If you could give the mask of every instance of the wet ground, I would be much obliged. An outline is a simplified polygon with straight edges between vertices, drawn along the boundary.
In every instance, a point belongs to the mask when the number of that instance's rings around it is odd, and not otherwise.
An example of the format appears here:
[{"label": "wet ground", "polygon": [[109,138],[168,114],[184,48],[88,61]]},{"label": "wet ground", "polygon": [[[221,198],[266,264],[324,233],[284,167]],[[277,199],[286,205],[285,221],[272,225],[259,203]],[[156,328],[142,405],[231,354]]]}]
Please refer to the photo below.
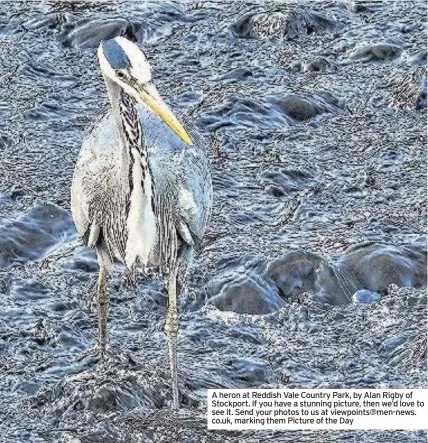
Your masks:
[{"label": "wet ground", "polygon": [[[0,1],[0,294],[0,442],[12,442],[307,442],[312,441],[425,442],[425,431],[395,431],[207,432],[205,398],[207,388],[266,387],[295,388],[426,388],[426,146],[426,2],[325,1],[294,4],[261,2],[13,1]],[[95,55],[98,42],[120,34],[139,42],[151,61],[157,86],[172,106],[188,115],[206,136],[213,168],[214,206],[211,224],[188,278],[188,289],[182,297],[179,349],[181,411],[171,412],[167,346],[162,330],[167,304],[162,282],[139,276],[137,289],[127,285],[120,267],[110,281],[112,343],[118,357],[105,363],[84,355],[96,340],[93,292],[98,267],[94,255],[78,243],[69,211],[69,187],[85,127],[108,106]]]}]

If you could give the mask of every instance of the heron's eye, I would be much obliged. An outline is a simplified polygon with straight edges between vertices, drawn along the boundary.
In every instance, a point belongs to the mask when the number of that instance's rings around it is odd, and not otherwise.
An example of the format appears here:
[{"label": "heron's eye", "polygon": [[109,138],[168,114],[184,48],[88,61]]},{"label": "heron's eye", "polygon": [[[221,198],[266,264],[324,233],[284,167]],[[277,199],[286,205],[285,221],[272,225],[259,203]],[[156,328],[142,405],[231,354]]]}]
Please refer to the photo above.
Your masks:
[{"label": "heron's eye", "polygon": [[126,75],[121,71],[117,71],[116,74],[119,77],[117,78],[124,79],[126,78]]}]

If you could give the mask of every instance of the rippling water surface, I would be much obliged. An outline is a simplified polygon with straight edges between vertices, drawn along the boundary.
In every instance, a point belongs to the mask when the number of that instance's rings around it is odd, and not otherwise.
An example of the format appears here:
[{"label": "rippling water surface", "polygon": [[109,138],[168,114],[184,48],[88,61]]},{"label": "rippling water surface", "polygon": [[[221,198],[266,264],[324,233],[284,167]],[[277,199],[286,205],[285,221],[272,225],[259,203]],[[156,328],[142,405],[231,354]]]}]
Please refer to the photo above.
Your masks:
[{"label": "rippling water surface", "polygon": [[[290,2],[26,1],[0,2],[0,308],[0,441],[9,442],[276,442],[315,441],[426,442],[424,431],[206,432],[205,404],[206,388],[259,387],[304,388],[426,388],[426,236],[426,7],[423,1],[401,2],[350,1]],[[94,254],[78,243],[69,210],[69,187],[85,127],[107,108],[107,98],[95,55],[98,43],[119,34],[138,42],[149,57],[158,88],[174,108],[188,115],[207,139],[213,169],[214,207],[211,224],[188,278],[188,288],[181,301],[179,352],[181,411],[172,413],[166,340],[162,332],[167,304],[163,283],[140,275],[136,288],[128,286],[120,267],[110,281],[112,343],[118,359],[103,362],[83,355],[94,345],[96,334],[93,294],[98,266]]]}]

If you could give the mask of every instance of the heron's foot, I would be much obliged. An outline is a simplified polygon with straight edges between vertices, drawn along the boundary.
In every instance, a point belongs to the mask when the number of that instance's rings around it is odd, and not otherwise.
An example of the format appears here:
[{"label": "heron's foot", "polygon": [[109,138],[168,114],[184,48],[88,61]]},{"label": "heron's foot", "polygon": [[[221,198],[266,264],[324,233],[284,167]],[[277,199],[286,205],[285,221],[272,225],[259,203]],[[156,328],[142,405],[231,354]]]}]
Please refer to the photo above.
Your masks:
[{"label": "heron's foot", "polygon": [[78,360],[80,361],[84,359],[89,357],[90,358],[96,357],[100,359],[101,360],[105,360],[111,358],[113,355],[110,346],[101,346],[100,344],[96,344],[95,346],[81,355]]}]

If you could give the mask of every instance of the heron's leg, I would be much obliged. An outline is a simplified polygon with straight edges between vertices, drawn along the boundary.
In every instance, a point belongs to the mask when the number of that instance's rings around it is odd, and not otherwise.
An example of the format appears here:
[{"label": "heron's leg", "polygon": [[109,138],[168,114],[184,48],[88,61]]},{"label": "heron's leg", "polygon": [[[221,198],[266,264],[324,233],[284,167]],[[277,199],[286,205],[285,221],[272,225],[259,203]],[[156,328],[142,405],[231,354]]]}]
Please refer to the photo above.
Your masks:
[{"label": "heron's leg", "polygon": [[177,263],[175,263],[169,274],[168,283],[168,312],[165,327],[165,331],[168,341],[170,366],[172,382],[173,398],[173,409],[179,409],[178,383],[177,374],[177,338],[178,328],[177,283],[177,276],[178,268]]},{"label": "heron's leg", "polygon": [[107,273],[105,267],[101,265],[98,279],[97,292],[97,306],[98,320],[99,336],[98,345],[100,353],[103,355],[105,354],[107,345],[107,323],[109,304],[109,295],[107,291],[106,278]]}]

